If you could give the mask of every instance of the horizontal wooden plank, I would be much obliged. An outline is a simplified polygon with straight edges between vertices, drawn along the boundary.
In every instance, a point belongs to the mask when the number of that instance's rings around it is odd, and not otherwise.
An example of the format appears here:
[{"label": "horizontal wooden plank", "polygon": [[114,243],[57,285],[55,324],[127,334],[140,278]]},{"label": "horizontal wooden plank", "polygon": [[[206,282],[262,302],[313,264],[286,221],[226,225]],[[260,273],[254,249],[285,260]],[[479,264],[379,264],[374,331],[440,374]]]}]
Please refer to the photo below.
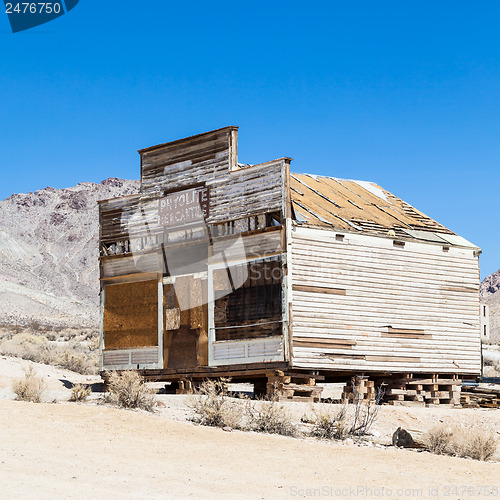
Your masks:
[{"label": "horizontal wooden plank", "polygon": [[293,290],[298,292],[315,293],[329,294],[338,295],[346,295],[346,290],[339,288],[331,288],[327,287],[317,286],[301,285],[295,284],[291,286]]},{"label": "horizontal wooden plank", "polygon": [[430,334],[416,334],[398,333],[390,332],[392,333],[382,332],[381,331],[381,336],[387,338],[392,338],[396,336],[403,338],[414,339],[419,339],[426,338],[431,339],[434,337]]},{"label": "horizontal wooden plank", "polygon": [[355,234],[346,234],[345,239],[340,242],[332,238],[331,230],[314,230],[297,227],[294,232],[294,236],[295,245],[298,250],[301,246],[307,248],[310,241],[314,241],[314,246],[317,248],[321,247],[325,252],[334,251],[344,246],[351,245],[354,251],[364,252],[368,249],[376,247],[380,252],[384,252],[391,256],[409,257],[416,256],[426,260],[430,257],[437,256],[443,261],[457,262],[458,264],[475,260],[477,263],[477,258],[473,253],[473,249],[462,249],[452,248],[453,252],[442,252],[442,246],[447,244],[445,243],[436,245],[423,242],[407,242],[408,246],[403,252],[399,249],[394,249],[392,245],[392,239],[388,238],[371,237],[367,235]]},{"label": "horizontal wooden plank", "polygon": [[396,346],[400,345],[406,347],[411,346],[422,346],[422,348],[433,347],[443,345],[447,348],[461,351],[471,349],[477,350],[481,344],[475,337],[471,339],[470,333],[446,332],[437,333],[432,338],[426,337],[418,337],[418,343],[413,342],[407,343],[403,337],[384,337],[374,328],[359,329],[356,325],[351,328],[337,328],[329,327],[312,329],[303,324],[298,325],[294,322],[293,326],[294,336],[299,336],[305,340],[309,338],[330,338],[342,340],[348,336],[351,341],[368,346],[386,345]]},{"label": "horizontal wooden plank", "polygon": [[[459,359],[462,363],[476,359],[477,353],[472,350],[462,351],[455,349],[448,351],[445,346],[437,346],[425,348],[414,346],[392,346],[392,349],[388,349],[387,346],[369,346],[360,342],[355,346],[351,346],[350,352],[354,354],[371,355],[385,355],[389,352],[393,355],[401,356],[420,357],[429,360],[434,360],[439,361],[443,359],[443,355],[446,353],[446,358],[450,363]],[[316,346],[295,346],[294,351],[297,356],[303,356],[309,354],[316,355],[344,353],[345,347],[332,345],[322,346],[314,345]]]},{"label": "horizontal wooden plank", "polygon": [[421,335],[425,335],[425,331],[420,329],[413,329],[407,328],[409,329],[397,328],[393,328],[392,326],[388,326],[387,329],[388,333],[395,334],[404,334]]},{"label": "horizontal wooden plank", "polygon": [[402,356],[392,356],[388,355],[384,356],[370,355],[366,355],[365,358],[366,361],[377,361],[391,363],[395,362],[410,363],[420,363],[422,359],[418,357]]}]

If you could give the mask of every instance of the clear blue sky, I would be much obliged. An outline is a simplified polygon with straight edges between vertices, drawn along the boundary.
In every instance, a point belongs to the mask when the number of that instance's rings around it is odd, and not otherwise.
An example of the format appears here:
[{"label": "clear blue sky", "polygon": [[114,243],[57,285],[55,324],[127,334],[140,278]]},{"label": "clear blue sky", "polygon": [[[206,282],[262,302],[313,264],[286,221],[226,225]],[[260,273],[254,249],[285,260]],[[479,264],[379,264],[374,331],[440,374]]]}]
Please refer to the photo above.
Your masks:
[{"label": "clear blue sky", "polygon": [[67,187],[82,181],[98,182],[110,176],[133,178],[140,176],[137,149],[228,125],[239,125],[239,160],[252,164],[291,155],[293,171],[375,181],[484,249],[481,261],[483,277],[500,268],[499,198],[500,106],[500,1],[365,1],[283,2],[132,0],[82,0],[72,11],[51,23],[12,35],[6,14],[0,13],[0,56],[1,168],[0,200],[15,192],[29,192],[48,186]]}]

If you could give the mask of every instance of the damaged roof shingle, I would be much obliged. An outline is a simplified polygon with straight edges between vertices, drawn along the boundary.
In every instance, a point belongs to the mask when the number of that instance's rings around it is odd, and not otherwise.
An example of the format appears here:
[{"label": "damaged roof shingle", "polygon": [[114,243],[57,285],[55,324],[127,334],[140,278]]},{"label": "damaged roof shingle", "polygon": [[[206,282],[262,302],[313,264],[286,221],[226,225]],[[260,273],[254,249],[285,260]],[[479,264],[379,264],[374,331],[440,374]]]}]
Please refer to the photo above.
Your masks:
[{"label": "damaged roof shingle", "polygon": [[351,230],[354,228],[370,234],[385,234],[391,229],[403,237],[433,241],[447,241],[448,237],[443,240],[440,236],[430,238],[430,233],[454,236],[453,232],[394,195],[372,182],[340,179],[315,175],[293,173],[290,178],[291,188],[291,198],[294,209],[307,214],[307,220],[296,221],[303,225]]}]

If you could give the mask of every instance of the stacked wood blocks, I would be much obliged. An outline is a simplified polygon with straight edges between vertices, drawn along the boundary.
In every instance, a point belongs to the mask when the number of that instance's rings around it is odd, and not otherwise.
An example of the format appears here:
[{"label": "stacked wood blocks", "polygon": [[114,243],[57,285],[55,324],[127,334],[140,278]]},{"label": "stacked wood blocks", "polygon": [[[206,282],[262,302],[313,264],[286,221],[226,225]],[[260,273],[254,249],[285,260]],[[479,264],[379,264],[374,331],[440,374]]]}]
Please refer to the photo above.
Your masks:
[{"label": "stacked wood blocks", "polygon": [[444,404],[449,405],[460,405],[461,384],[461,380],[457,378],[443,379],[434,376],[430,378],[414,379],[409,377],[391,381],[384,386],[385,390],[383,401],[394,406],[423,406]]},{"label": "stacked wood blocks", "polygon": [[267,394],[276,398],[280,401],[297,401],[316,402],[320,401],[322,389],[324,388],[316,386],[316,379],[305,375],[285,375],[280,370],[267,375]]},{"label": "stacked wood blocks", "polygon": [[360,377],[354,377],[344,388],[342,395],[342,400],[350,402],[365,401],[370,402],[375,400],[375,381]]},{"label": "stacked wood blocks", "polygon": [[193,394],[194,390],[194,385],[192,381],[188,379],[182,379],[178,381],[178,387],[176,390],[176,394]]}]

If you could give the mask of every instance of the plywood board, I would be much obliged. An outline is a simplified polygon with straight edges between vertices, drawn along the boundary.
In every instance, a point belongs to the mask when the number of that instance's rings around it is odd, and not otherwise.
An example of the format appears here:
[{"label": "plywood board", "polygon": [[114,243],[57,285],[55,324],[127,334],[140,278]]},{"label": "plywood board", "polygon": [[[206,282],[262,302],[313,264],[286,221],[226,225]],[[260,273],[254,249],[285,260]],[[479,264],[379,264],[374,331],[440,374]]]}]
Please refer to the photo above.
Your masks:
[{"label": "plywood board", "polygon": [[180,328],[180,311],[177,307],[172,309],[164,309],[164,330],[176,330]]},{"label": "plywood board", "polygon": [[158,284],[156,280],[112,285],[106,286],[103,326],[105,337],[105,348],[109,349],[154,346],[158,345]]},{"label": "plywood board", "polygon": [[198,365],[197,346],[197,332],[182,325],[179,330],[173,332],[169,348],[168,361],[167,368],[172,369],[196,367]]}]

